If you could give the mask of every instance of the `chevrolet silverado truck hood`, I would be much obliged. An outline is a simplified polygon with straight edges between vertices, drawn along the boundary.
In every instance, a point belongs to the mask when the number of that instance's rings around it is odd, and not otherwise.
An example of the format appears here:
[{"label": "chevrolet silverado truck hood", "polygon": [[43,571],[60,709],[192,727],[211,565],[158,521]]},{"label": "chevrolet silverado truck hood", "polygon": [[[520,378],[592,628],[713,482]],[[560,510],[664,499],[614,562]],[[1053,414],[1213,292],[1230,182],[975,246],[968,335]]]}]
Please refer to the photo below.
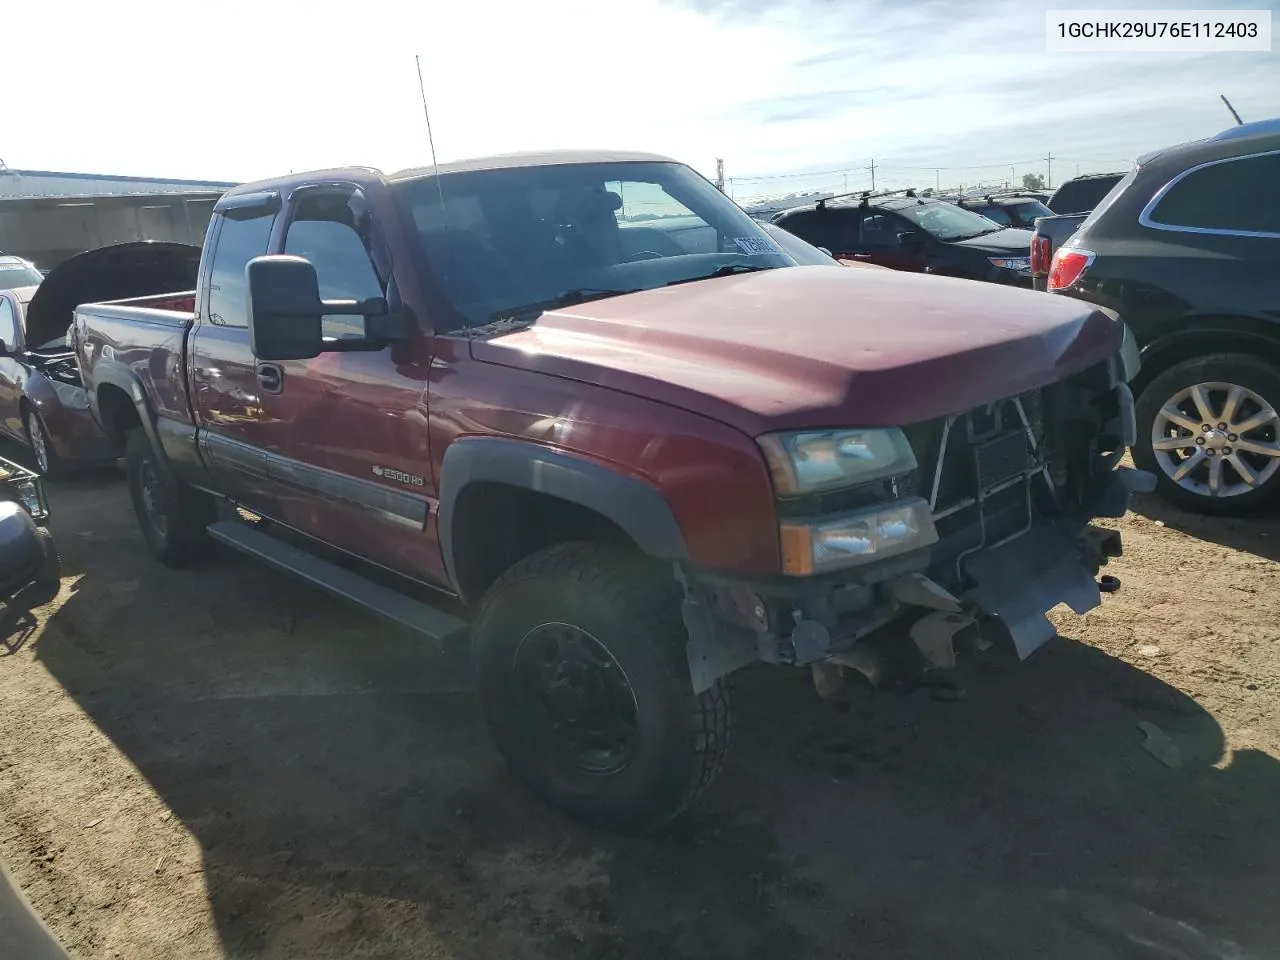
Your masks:
[{"label": "chevrolet silverado truck hood", "polygon": [[582,381],[656,400],[716,418],[754,436],[773,430],[811,427],[904,425],[956,412],[1041,387],[1107,358],[1119,349],[1124,329],[1115,314],[1081,301],[975,281],[888,271],[829,270],[818,267],[790,267],[660,288],[546,312],[527,329],[471,342],[474,359]]},{"label": "chevrolet silverado truck hood", "polygon": [[165,241],[137,241],[112,245],[88,251],[65,260],[50,272],[36,289],[25,311],[25,341],[30,350],[64,336],[73,321],[75,308],[81,304],[147,296],[195,288],[201,253],[199,246]]}]

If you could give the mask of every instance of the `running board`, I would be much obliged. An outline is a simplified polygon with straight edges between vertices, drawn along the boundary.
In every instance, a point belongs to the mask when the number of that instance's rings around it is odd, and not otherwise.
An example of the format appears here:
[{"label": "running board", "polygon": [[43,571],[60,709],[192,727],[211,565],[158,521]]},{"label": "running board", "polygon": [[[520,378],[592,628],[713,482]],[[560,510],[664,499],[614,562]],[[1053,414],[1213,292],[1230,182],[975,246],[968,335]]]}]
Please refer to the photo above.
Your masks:
[{"label": "running board", "polygon": [[209,526],[206,531],[215,540],[291,574],[339,598],[355,604],[432,640],[438,640],[466,628],[467,622],[409,597],[237,521],[219,521]]}]

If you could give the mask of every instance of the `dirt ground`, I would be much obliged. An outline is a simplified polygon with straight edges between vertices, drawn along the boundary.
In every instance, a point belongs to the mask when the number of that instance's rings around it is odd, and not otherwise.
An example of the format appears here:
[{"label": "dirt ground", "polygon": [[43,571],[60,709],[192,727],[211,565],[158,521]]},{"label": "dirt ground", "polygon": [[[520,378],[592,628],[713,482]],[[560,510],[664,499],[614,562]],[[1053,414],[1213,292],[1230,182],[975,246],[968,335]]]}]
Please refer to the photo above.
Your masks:
[{"label": "dirt ground", "polygon": [[[858,692],[841,701],[818,702],[801,672],[751,671],[739,683],[740,737],[728,770],[697,812],[657,839],[622,839],[574,826],[528,798],[483,734],[461,643],[435,649],[249,561],[223,554],[197,572],[166,571],[147,557],[120,481],[106,476],[56,485],[51,496],[67,573],[59,601],[9,630],[0,654],[0,856],[75,958],[510,958],[690,960],[800,957],[991,958],[1256,958],[1280,956],[1280,521],[1202,521],[1147,500],[1122,523],[1128,555],[1110,568],[1124,584],[1089,616],[1058,618],[1063,636],[1022,664],[973,672],[963,701]],[[1172,767],[1144,750],[1144,721],[1173,742]]]}]

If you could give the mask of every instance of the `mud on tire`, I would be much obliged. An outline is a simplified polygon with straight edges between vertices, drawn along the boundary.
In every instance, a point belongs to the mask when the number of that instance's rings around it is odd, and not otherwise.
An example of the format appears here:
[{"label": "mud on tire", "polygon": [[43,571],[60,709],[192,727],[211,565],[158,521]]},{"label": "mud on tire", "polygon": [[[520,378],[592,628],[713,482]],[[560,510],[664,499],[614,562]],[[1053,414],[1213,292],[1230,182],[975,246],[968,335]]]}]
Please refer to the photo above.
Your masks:
[{"label": "mud on tire", "polygon": [[206,556],[210,544],[205,531],[207,527],[217,516],[211,497],[177,482],[157,459],[142,428],[131,430],[126,443],[126,469],[130,493],[141,531],[153,555],[165,565],[180,567],[196,562]]},{"label": "mud on tire", "polygon": [[[606,545],[580,542],[556,545],[518,562],[491,588],[481,603],[473,634],[478,689],[485,719],[502,754],[529,788],[548,803],[581,820],[620,830],[641,830],[658,826],[680,814],[715,779],[729,751],[733,733],[733,708],[726,680],[696,696],[690,684],[678,587],[646,559]],[[621,715],[617,733],[606,717]],[[630,692],[632,711],[620,689]]]}]

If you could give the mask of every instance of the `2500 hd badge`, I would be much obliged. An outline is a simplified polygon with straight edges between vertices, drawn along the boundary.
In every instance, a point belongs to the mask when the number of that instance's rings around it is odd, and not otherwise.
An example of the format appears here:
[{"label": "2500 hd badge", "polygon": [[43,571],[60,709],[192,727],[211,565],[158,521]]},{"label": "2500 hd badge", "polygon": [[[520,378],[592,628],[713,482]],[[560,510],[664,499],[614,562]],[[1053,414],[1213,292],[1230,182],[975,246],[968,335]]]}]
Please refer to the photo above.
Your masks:
[{"label": "2500 hd badge", "polygon": [[372,469],[374,475],[381,478],[393,480],[401,483],[418,487],[424,486],[424,478],[420,476],[412,475],[393,468],[380,466],[375,465]]}]

